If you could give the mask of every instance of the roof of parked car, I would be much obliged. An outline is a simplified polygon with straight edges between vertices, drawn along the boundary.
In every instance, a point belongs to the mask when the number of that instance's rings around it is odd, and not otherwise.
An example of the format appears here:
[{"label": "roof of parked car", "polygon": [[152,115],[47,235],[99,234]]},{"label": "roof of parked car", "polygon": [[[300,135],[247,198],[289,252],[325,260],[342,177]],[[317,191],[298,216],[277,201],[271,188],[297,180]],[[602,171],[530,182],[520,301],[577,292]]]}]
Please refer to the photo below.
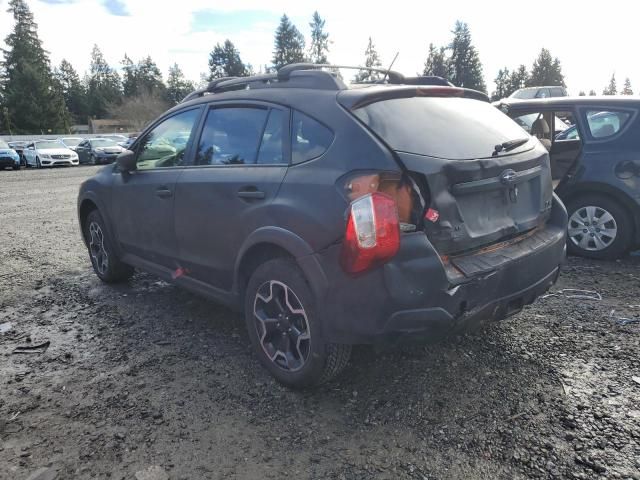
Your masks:
[{"label": "roof of parked car", "polygon": [[635,106],[640,105],[640,98],[631,96],[579,96],[577,97],[554,97],[524,100],[522,99],[503,99],[494,103],[495,106],[509,108],[517,107],[518,108],[522,107],[526,108],[534,106],[551,106],[553,107],[587,105],[601,106],[605,105],[616,106],[633,105]]}]

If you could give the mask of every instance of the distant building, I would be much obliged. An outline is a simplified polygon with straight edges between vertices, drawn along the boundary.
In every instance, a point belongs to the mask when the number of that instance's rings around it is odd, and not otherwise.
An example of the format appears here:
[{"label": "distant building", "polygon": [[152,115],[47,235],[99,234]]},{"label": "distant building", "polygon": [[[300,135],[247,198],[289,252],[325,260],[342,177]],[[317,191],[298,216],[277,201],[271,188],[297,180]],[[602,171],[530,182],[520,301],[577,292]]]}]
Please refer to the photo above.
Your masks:
[{"label": "distant building", "polygon": [[70,128],[70,133],[75,134],[89,134],[89,125],[72,125]]},{"label": "distant building", "polygon": [[95,120],[97,119],[89,119],[88,133],[93,134],[110,134],[117,133],[121,134],[136,131],[135,127],[125,120],[113,119]]}]

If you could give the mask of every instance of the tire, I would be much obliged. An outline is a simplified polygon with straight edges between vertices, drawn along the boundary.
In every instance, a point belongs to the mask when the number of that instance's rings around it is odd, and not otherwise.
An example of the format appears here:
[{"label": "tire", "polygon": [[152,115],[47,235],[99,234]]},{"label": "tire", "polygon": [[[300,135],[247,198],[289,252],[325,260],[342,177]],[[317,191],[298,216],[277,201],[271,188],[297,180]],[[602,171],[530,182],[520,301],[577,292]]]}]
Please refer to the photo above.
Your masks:
[{"label": "tire", "polygon": [[40,169],[43,168],[40,161],[38,157],[36,157],[36,168]]},{"label": "tire", "polygon": [[97,158],[92,154],[89,159],[89,164],[96,165],[98,165]]},{"label": "tire", "polygon": [[87,241],[87,245],[90,259],[95,273],[104,283],[116,283],[128,280],[134,274],[134,268],[120,261],[115,252],[115,248],[106,232],[105,224],[98,210],[93,210],[87,217],[83,226],[84,234]]},{"label": "tire", "polygon": [[[303,274],[292,259],[277,258],[260,265],[252,274],[245,291],[245,320],[253,348],[261,363],[276,380],[288,387],[298,389],[322,384],[329,381],[340,373],[348,363],[352,346],[326,343],[323,338],[321,321],[316,314],[314,297]],[[263,323],[258,315],[270,321]],[[282,351],[288,349],[289,356]],[[292,347],[294,340],[297,348]]]},{"label": "tire", "polygon": [[567,244],[567,250],[571,254],[588,258],[606,260],[614,260],[625,255],[631,247],[633,235],[633,226],[631,218],[625,209],[616,201],[604,195],[595,194],[582,196],[571,200],[566,204],[569,218]]},{"label": "tire", "polygon": [[15,165],[12,167],[14,171],[20,170],[20,165],[18,164],[19,165]]}]

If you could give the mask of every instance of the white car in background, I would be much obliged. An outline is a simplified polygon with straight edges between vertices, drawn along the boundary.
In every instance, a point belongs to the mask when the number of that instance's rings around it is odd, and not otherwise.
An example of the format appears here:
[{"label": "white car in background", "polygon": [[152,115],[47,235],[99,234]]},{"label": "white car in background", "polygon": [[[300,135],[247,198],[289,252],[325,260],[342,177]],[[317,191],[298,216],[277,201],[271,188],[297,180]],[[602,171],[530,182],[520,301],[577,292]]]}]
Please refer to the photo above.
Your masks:
[{"label": "white car in background", "polygon": [[68,148],[74,151],[76,151],[76,149],[77,145],[83,141],[85,139],[78,137],[60,137],[62,138],[58,138],[58,141]]},{"label": "white car in background", "polygon": [[77,166],[79,163],[78,155],[63,144],[56,140],[40,140],[29,143],[22,152],[26,162],[27,169],[32,166],[37,168],[68,165],[66,166]]}]

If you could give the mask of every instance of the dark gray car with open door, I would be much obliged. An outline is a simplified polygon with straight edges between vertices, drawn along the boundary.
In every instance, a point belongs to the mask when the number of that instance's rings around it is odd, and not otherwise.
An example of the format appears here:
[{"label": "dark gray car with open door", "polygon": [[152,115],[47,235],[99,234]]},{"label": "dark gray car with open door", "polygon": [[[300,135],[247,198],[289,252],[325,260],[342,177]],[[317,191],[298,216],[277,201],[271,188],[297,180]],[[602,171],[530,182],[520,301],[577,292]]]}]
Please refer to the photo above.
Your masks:
[{"label": "dark gray car with open door", "polygon": [[488,102],[485,94],[452,86],[432,76],[407,78],[396,72],[383,72],[381,83],[347,87],[333,69],[325,70],[315,64],[285,66],[276,74],[214,81],[151,123],[126,153],[80,186],[77,215],[95,273],[106,283],[127,280],[136,267],[242,311],[257,358],[278,381],[296,388],[329,381],[347,364],[352,346],[406,338],[431,341],[518,313],[555,283],[565,252],[567,214],[561,201],[553,194],[548,152]]},{"label": "dark gray car with open door", "polygon": [[529,133],[538,138],[549,152],[555,191],[564,202],[568,211],[568,248],[571,253],[597,259],[615,259],[640,246],[640,115],[640,99],[629,97],[567,97],[539,100],[516,101],[508,99],[497,102],[496,106],[511,117]]}]

